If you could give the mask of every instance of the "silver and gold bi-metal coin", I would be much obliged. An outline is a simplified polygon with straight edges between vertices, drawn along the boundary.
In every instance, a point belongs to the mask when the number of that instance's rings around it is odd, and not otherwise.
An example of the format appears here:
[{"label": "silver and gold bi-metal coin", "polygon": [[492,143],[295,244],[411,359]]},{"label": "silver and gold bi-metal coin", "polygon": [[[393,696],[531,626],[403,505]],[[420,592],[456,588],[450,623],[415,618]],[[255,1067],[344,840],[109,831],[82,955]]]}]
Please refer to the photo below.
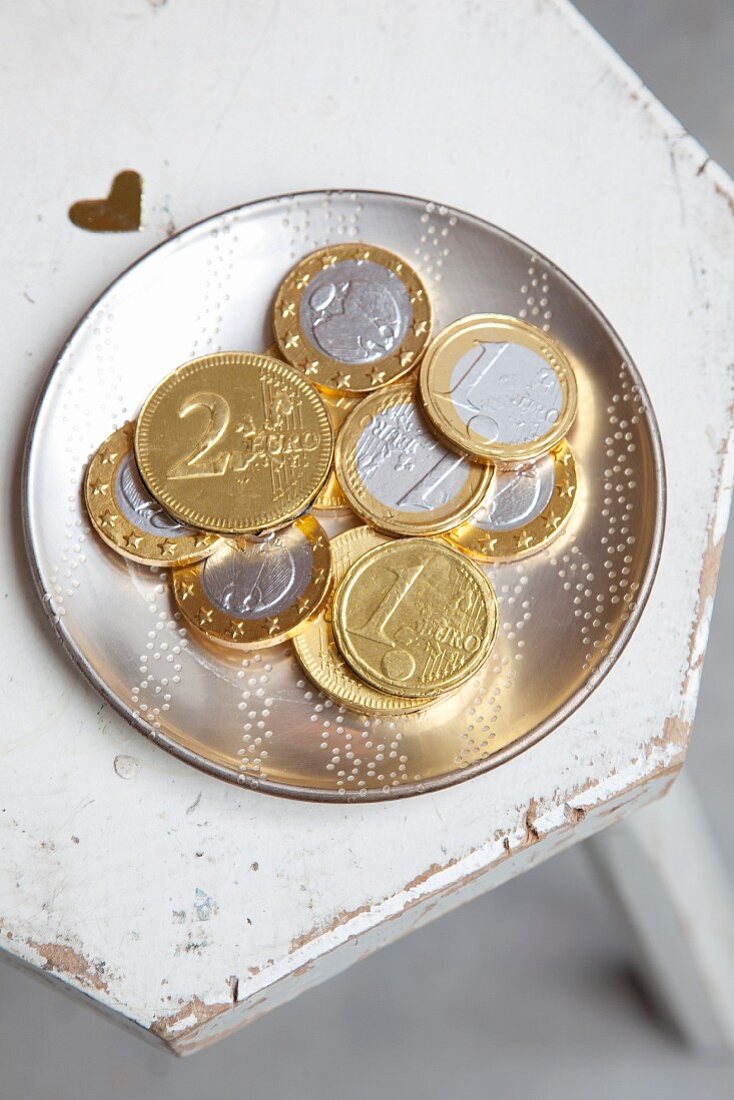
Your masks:
[{"label": "silver and gold bi-metal coin", "polygon": [[180,523],[167,513],[142,482],[135,460],[133,448],[134,422],[129,422],[111,434],[92,457],[87,469],[84,485],[84,495],[88,514],[97,533],[110,547],[126,558],[148,566],[174,566],[198,561],[213,552],[220,540],[216,536]]},{"label": "silver and gold bi-metal coin", "polygon": [[420,397],[426,413],[436,432],[458,451],[498,465],[515,465],[530,462],[553,449],[567,435],[576,414],[577,388],[573,369],[563,349],[541,330],[517,318],[490,314],[465,317],[452,323],[438,335],[427,350],[420,369]]},{"label": "silver and gold bi-metal coin", "polygon": [[242,537],[236,540],[223,540],[214,553],[202,563],[174,570],[173,583],[176,602],[185,619],[213,642],[235,647],[258,648],[275,645],[296,634],[320,609],[328,594],[331,581],[331,555],[329,539],[316,520],[308,514],[285,529],[260,537]]},{"label": "silver and gold bi-metal coin", "polygon": [[176,519],[201,529],[226,534],[248,534],[287,525],[307,508],[327,479],[333,456],[333,432],[327,408],[315,388],[296,370],[285,362],[250,352],[221,352],[190,361],[165,378],[145,401],[136,427],[135,452],[140,472],[151,493]]},{"label": "silver and gold bi-metal coin", "polygon": [[427,427],[412,384],[398,384],[372,394],[362,400],[346,419],[338,435],[335,456],[336,475],[348,501],[357,514],[379,530],[392,535],[433,535],[447,531],[461,523],[474,511],[486,492],[492,475],[491,469],[452,452]]},{"label": "silver and gold bi-metal coin", "polygon": [[[322,610],[293,641],[295,653],[304,671],[319,690],[336,703],[359,713],[392,716],[413,712],[429,706],[436,700],[432,697],[409,698],[383,692],[369,684],[355,674],[343,658],[336,644],[332,626],[332,596]],[[349,569],[368,551],[387,543],[388,539],[366,525],[340,533],[331,540],[334,582],[336,590]]]},{"label": "silver and gold bi-metal coin", "polygon": [[335,594],[333,610],[333,633],[342,656],[358,676],[386,694],[409,697],[439,696],[460,686],[482,667],[494,644],[498,619],[496,597],[487,576],[471,559],[440,540],[413,538],[393,541],[368,552],[351,567]]},{"label": "silver and gold bi-metal coin", "polygon": [[415,270],[404,259],[385,249],[365,244],[335,244],[304,257],[285,278],[276,297],[273,321],[274,332],[282,355],[319,387],[339,393],[361,395],[398,379],[416,367],[431,335],[431,307],[425,286]]},{"label": "silver and gold bi-metal coin", "polygon": [[475,513],[465,522],[446,536],[453,544],[481,561],[497,561],[524,557],[543,549],[559,535],[569,518],[577,496],[578,485],[576,464],[570,446],[564,441],[554,451],[530,464],[518,468],[497,470],[487,494]]}]

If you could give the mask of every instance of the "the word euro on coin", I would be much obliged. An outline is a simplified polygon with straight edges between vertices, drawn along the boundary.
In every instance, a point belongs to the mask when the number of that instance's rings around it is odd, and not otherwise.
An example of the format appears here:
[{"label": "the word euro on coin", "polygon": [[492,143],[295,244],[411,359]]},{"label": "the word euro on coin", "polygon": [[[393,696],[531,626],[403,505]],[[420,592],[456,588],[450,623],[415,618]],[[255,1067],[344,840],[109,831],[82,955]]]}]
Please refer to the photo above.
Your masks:
[{"label": "the word euro on coin", "polygon": [[331,580],[331,556],[329,539],[313,516],[304,516],[287,528],[259,538],[244,536],[234,541],[225,540],[209,558],[194,566],[175,570],[173,576],[175,600],[185,619],[215,643],[244,648],[259,648],[277,644],[297,633],[320,609],[328,593]]},{"label": "the word euro on coin", "polygon": [[150,494],[139,475],[133,451],[134,423],[129,422],[115,432],[102,444],[89,463],[84,484],[85,503],[93,526],[105,543],[124,557],[145,565],[173,566],[193,562],[205,557],[215,549],[220,540],[217,536],[194,529],[175,520]]},{"label": "the word euro on coin", "polygon": [[385,249],[365,244],[334,244],[306,256],[288,273],[277,294],[272,325],[281,354],[319,387],[340,393],[363,394],[394,381],[415,368],[430,338],[431,310],[428,294],[418,274],[404,259]]},{"label": "the word euro on coin", "polygon": [[315,388],[288,364],[251,352],[229,352],[210,355],[186,363],[164,379],[147,399],[136,424],[135,451],[140,472],[151,493],[175,518],[201,529],[223,533],[251,533],[286,525],[305,510],[326,480],[333,458],[333,434],[327,409]]},{"label": "the word euro on coin", "polygon": [[433,428],[457,451],[473,455],[477,460],[511,466],[531,461],[550,451],[567,435],[576,414],[577,390],[574,372],[564,350],[543,331],[517,318],[489,314],[464,317],[445,328],[428,348],[420,370],[420,399]]},{"label": "the word euro on coin", "polygon": [[464,555],[443,542],[416,538],[392,542],[368,552],[353,565],[335,593],[333,616],[334,635],[342,655],[357,675],[387,694],[407,696],[436,696],[459,687],[481,668],[493,647],[497,626],[497,603],[491,584],[480,568]]},{"label": "the word euro on coin", "polygon": [[577,468],[570,446],[564,442],[551,453],[523,467],[497,470],[491,486],[476,512],[464,523],[446,535],[452,543],[479,560],[492,561],[520,558],[537,552],[545,547],[560,534],[569,518],[577,495]]},{"label": "the word euro on coin", "polygon": [[384,533],[399,535],[432,535],[450,530],[468,517],[483,498],[492,477],[492,470],[453,453],[429,430],[417,402],[414,386],[401,384],[377,392],[363,399],[348,416],[338,434],[335,456],[336,474],[347,500],[358,515]]},{"label": "the word euro on coin", "polygon": [[[347,509],[349,505],[332,468],[324,484],[313,501],[312,508],[321,511],[338,511]],[[329,393],[322,390],[321,395],[327,407],[335,437],[347,415],[360,399],[344,394]],[[281,352],[277,345],[273,344],[268,347],[265,353],[268,357],[281,359]]]},{"label": "the word euro on coin", "polygon": [[[332,600],[330,599],[321,612],[293,641],[295,653],[304,671],[320,691],[336,703],[361,713],[385,716],[394,716],[422,709],[436,702],[435,698],[418,699],[387,694],[366,683],[356,675],[344,660],[336,644],[332,627]],[[385,544],[390,541],[369,527],[363,526],[343,532],[331,540],[334,584],[336,590],[351,566],[368,551]]]}]

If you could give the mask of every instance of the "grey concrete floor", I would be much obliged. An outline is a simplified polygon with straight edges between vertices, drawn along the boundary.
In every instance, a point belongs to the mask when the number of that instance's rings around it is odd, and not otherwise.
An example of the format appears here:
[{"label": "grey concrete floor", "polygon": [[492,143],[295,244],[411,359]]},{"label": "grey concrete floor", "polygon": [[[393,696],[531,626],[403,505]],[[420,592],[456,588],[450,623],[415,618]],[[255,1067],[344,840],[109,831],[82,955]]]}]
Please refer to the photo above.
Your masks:
[{"label": "grey concrete floor", "polygon": [[[629,945],[578,847],[393,946],[196,1058],[177,1062],[27,972],[0,966],[0,1100],[78,1100],[246,1096],[282,1098],[388,1097],[487,1096],[528,1100],[576,1097],[720,1100],[734,1099],[734,1063],[694,1058],[649,1010],[631,971]],[[734,2],[725,0],[584,0],[578,6],[717,160],[734,172]],[[731,624],[734,611],[734,539],[724,556],[690,766],[733,875],[734,840],[728,827],[734,744],[731,737]]]}]

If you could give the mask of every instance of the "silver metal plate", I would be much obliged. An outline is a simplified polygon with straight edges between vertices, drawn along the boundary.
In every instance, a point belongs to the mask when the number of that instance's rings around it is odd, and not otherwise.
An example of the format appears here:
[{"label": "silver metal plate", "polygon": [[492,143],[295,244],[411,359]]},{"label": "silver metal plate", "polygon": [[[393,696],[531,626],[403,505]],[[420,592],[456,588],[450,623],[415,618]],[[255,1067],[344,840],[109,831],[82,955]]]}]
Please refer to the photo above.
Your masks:
[{"label": "silver metal plate", "polygon": [[[50,375],[31,428],[25,471],[24,519],[30,556],[42,600],[66,649],[103,695],[137,728],[180,757],[220,777],[273,793],[333,801],[389,799],[446,786],[493,767],[543,737],[587,697],[627,642],[648,594],[662,541],[665,478],[658,434],[639,375],[613,330],[583,293],[551,263],[499,229],[468,215],[422,200],[374,193],[318,192],[262,201],[217,215],[166,242],[124,273],[95,303],[72,334]],[[101,543],[86,520],[80,489],[85,464],[103,439],[136,412],[155,383],[187,358],[219,349],[264,349],[272,342],[269,313],[275,291],[292,264],[316,247],[336,242],[343,225],[357,239],[402,253],[425,281],[435,309],[435,331],[466,314],[490,312],[528,317],[562,343],[570,357],[579,382],[579,411],[569,439],[579,466],[579,498],[566,530],[547,550],[524,560],[487,567],[498,594],[501,620],[496,647],[485,669],[459,693],[423,714],[390,719],[357,715],[326,700],[305,678],[288,642],[256,654],[202,647],[176,611],[167,572],[125,562]],[[348,527],[350,520],[325,521],[329,534]]]}]

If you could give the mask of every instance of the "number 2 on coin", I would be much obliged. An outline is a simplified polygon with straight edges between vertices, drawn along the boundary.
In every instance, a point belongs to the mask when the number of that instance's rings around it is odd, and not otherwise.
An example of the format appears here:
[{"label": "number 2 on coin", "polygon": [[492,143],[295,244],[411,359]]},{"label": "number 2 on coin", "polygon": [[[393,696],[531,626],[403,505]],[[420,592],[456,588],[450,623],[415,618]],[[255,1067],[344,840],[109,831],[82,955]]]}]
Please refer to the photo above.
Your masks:
[{"label": "number 2 on coin", "polygon": [[200,408],[209,412],[209,418],[204,431],[195,447],[168,470],[169,479],[180,479],[207,476],[221,476],[225,473],[232,455],[224,449],[215,455],[210,455],[207,461],[203,461],[220,440],[226,431],[230,418],[230,410],[227,401],[217,393],[203,392],[191,396],[182,402],[178,411],[179,418],[183,419],[195,410]]}]

